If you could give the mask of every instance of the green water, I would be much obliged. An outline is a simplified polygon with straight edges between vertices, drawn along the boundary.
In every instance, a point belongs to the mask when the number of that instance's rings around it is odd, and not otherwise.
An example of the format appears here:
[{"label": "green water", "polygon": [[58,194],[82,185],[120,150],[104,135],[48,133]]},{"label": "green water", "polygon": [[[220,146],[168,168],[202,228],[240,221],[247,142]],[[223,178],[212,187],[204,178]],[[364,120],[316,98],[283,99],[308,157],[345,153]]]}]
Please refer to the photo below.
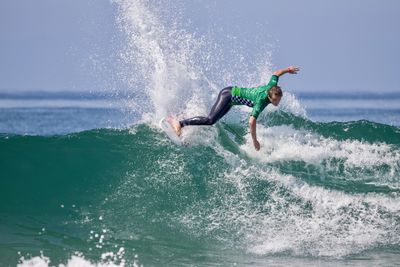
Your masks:
[{"label": "green water", "polygon": [[264,149],[256,157],[248,143],[244,124],[221,123],[216,128],[198,128],[188,139],[191,145],[184,147],[174,146],[162,132],[146,124],[140,124],[124,130],[100,129],[59,136],[25,136],[5,134],[0,138],[0,216],[0,255],[2,266],[14,266],[19,260],[26,264],[33,258],[39,260],[49,258],[51,266],[76,260],[124,265],[142,264],[146,266],[227,266],[234,265],[263,266],[267,264],[346,264],[360,265],[365,259],[370,263],[390,263],[398,260],[400,239],[399,186],[399,128],[365,121],[342,123],[316,123],[281,112],[270,115],[269,128],[259,127],[259,134]]}]

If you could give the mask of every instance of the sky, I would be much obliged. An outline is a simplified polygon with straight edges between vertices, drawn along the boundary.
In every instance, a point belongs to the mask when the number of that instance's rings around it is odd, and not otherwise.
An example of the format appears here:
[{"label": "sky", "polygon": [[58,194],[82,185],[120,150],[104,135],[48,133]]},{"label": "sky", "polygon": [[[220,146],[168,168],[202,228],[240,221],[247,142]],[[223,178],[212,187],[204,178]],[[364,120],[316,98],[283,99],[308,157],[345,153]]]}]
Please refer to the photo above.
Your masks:
[{"label": "sky", "polygon": [[[190,22],[188,27],[200,34],[205,34],[212,28],[220,27],[228,30],[239,39],[248,40],[254,38],[263,42],[246,43],[249,49],[254,45],[267,45],[271,47],[272,63],[275,68],[297,65],[302,69],[295,79],[285,79],[285,85],[296,91],[357,91],[377,92],[393,91],[400,92],[400,77],[398,73],[400,56],[400,0],[337,0],[333,1],[305,0],[298,1],[284,0],[275,1],[257,0],[246,1],[218,0],[194,0],[192,1],[180,1],[182,19]],[[57,91],[90,91],[103,90],[108,87],[123,86],[115,80],[116,65],[118,61],[115,56],[122,45],[123,35],[115,23],[117,12],[115,4],[108,0],[1,0],[0,5],[0,91],[30,91],[34,90]]]}]

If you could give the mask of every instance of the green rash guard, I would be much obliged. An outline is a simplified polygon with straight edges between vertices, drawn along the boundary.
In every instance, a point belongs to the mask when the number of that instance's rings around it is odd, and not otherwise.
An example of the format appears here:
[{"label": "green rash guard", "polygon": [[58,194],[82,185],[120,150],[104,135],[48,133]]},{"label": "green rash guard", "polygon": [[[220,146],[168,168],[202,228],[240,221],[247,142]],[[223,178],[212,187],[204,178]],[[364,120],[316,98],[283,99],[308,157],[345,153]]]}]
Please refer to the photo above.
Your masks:
[{"label": "green rash guard", "polygon": [[232,87],[232,105],[246,105],[253,108],[251,115],[257,119],[259,115],[270,102],[268,98],[268,92],[273,86],[277,86],[279,77],[274,74],[267,85],[265,85],[253,88],[245,88],[236,86]]}]

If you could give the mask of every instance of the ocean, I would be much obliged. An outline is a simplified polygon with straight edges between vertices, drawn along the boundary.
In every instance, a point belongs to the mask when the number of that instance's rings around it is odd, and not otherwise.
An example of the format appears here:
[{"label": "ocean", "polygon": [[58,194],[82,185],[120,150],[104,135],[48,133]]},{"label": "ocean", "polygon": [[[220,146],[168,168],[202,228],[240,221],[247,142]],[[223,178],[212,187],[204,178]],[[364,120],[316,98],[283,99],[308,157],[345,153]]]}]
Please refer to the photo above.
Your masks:
[{"label": "ocean", "polygon": [[[326,92],[321,85],[310,93],[295,87],[298,76],[287,74],[280,78],[284,94],[279,108],[268,106],[257,119],[257,135],[262,149],[254,151],[248,129],[249,107],[235,107],[214,126],[185,127],[182,136],[186,146],[176,146],[159,127],[160,119],[171,114],[180,118],[207,114],[220,89],[230,85],[255,86],[267,83],[274,69],[273,52],[261,37],[248,41],[253,45],[247,51],[240,40],[216,27],[202,33],[181,18],[183,11],[176,1],[112,0],[117,12],[115,21],[124,38],[118,39],[112,76],[115,80],[100,90],[65,91],[49,88],[45,91],[19,91],[5,90],[0,93],[0,266],[255,266],[398,266],[400,259],[400,94],[397,88],[387,88],[391,93],[364,92],[353,88],[338,88],[336,92]],[[94,55],[100,68],[103,62]]]},{"label": "ocean", "polygon": [[0,214],[0,266],[7,266],[129,266],[249,266],[394,266],[400,261],[400,182],[399,176],[400,160],[400,94],[378,95],[359,93],[357,98],[353,95],[302,93],[288,97],[299,106],[305,106],[306,115],[296,115],[283,109],[266,110],[258,123],[258,136],[263,149],[256,153],[250,144],[246,120],[234,119],[248,114],[237,107],[213,127],[192,127],[184,137],[190,144],[184,147],[174,145],[155,123],[140,120],[135,113],[128,112],[124,99],[89,93],[40,93],[2,94],[0,98]]}]

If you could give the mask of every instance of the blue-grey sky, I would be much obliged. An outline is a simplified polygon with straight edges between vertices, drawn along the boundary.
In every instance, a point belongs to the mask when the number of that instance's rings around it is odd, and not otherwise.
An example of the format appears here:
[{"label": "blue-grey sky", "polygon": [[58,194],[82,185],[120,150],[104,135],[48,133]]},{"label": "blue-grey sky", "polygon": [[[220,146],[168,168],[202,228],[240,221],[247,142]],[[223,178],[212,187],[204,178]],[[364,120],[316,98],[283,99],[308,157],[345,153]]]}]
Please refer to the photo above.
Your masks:
[{"label": "blue-grey sky", "polygon": [[[269,1],[260,0],[242,1],[218,0],[181,1],[183,19],[191,19],[191,26],[201,33],[219,26],[229,30],[239,38],[258,36],[272,47],[272,62],[275,67],[283,67],[292,64],[301,66],[301,73],[294,79],[287,79],[285,85],[296,91],[342,91],[346,90],[365,91],[400,91],[400,78],[398,64],[400,57],[400,0],[345,0],[325,1],[313,0],[293,1],[289,0]],[[112,74],[117,71],[114,51],[118,51],[122,39],[115,24],[116,8],[109,0],[1,0],[0,5],[0,91],[21,90],[102,90],[106,87],[119,86]]]}]

